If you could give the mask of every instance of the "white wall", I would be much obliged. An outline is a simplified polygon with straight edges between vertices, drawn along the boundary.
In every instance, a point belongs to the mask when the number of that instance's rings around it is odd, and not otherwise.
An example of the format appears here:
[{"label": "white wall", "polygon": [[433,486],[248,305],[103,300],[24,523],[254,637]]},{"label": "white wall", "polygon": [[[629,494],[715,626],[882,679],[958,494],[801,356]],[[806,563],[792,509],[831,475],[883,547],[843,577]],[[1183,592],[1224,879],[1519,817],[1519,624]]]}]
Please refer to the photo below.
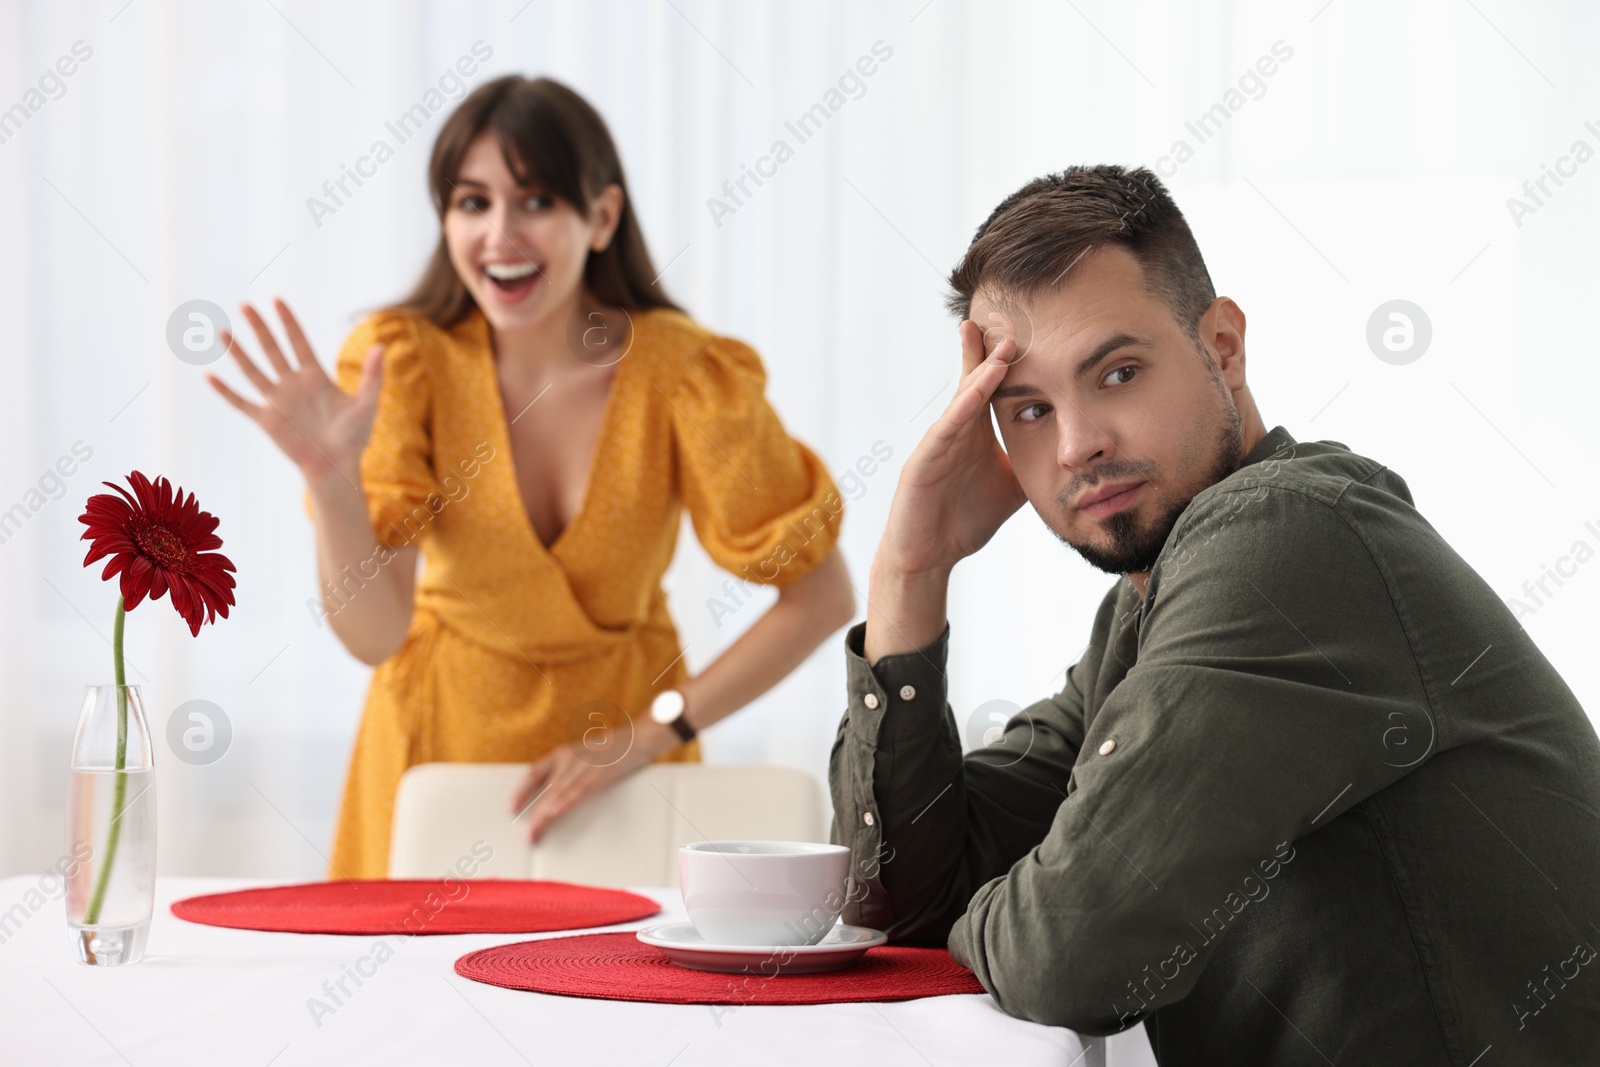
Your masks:
[{"label": "white wall", "polygon": [[[168,474],[216,514],[240,578],[237,615],[193,639],[164,601],[129,616],[128,650],[160,731],[178,703],[207,698],[230,716],[234,747],[209,768],[166,759],[160,773],[162,872],[319,878],[367,672],[310,621],[313,551],[294,470],[165,345],[166,320],[182,301],[288,298],[327,357],[363,311],[404,291],[436,237],[423,177],[432,132],[407,144],[336,214],[315,225],[305,203],[480,39],[494,56],[473,84],[507,71],[553,74],[586,93],[613,125],[663,281],[705,323],[758,345],[786,423],[841,471],[883,440],[894,456],[849,506],[843,547],[861,589],[900,464],[948,394],[958,364],[953,322],[941,311],[942,280],[993,203],[1030,177],[1080,161],[1156,165],[1182,137],[1196,150],[1168,179],[1200,240],[1217,285],[1248,312],[1252,384],[1264,418],[1303,439],[1336,439],[1399,470],[1431,522],[1508,598],[1581,539],[1600,549],[1593,400],[1598,382],[1590,320],[1599,162],[1586,164],[1519,226],[1505,202],[1580,139],[1600,149],[1593,10],[1579,3],[1253,3],[1183,4],[707,2],[247,4],[103,1],[0,6],[0,108],[9,107],[80,39],[94,54],[0,149],[0,512],[17,502],[80,439],[94,458],[0,547],[0,874],[41,870],[60,853],[65,762],[83,684],[107,680],[114,591],[83,567],[78,513],[99,482],[137,469]],[[1092,609],[1111,579],[1087,567],[1024,510],[955,581],[951,696],[959,718],[991,698],[1026,702],[1051,690],[1086,642]],[[707,734],[710,759],[794,764],[822,776],[845,690],[837,639],[767,698]],[[1523,622],[1592,713],[1600,713],[1600,667],[1593,652],[1600,563],[1585,565]],[[894,55],[740,210],[716,223],[705,202],[756,158],[880,39]],[[749,606],[718,629],[705,606],[722,581],[689,536],[668,580],[692,667],[703,665],[755,616]],[[1392,367],[1367,349],[1364,327],[1376,305],[1398,296],[1418,303],[1432,320],[1433,346],[1417,363]],[[1281,40],[1293,54],[1206,144],[1184,129]]]}]

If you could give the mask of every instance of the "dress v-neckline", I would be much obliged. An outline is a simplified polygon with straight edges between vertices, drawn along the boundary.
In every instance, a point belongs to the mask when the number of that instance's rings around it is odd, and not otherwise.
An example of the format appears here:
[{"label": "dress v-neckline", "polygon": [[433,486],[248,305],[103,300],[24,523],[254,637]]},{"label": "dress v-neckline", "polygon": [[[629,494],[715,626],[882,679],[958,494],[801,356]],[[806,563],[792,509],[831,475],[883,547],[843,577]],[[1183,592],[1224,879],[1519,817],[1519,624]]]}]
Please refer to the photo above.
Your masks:
[{"label": "dress v-neckline", "polygon": [[[482,350],[487,354],[486,364],[495,403],[495,426],[508,459],[506,468],[511,496],[521,517],[521,524],[531,542],[547,556],[554,557],[569,535],[592,509],[591,503],[618,404],[618,398],[623,382],[625,356],[618,361],[610,383],[578,507],[569,521],[548,545],[544,542],[534,524],[521,490],[511,439],[511,424],[499,378],[491,327],[480,308],[475,310],[483,340]],[[637,342],[638,319],[631,319],[632,338],[629,348]]]}]

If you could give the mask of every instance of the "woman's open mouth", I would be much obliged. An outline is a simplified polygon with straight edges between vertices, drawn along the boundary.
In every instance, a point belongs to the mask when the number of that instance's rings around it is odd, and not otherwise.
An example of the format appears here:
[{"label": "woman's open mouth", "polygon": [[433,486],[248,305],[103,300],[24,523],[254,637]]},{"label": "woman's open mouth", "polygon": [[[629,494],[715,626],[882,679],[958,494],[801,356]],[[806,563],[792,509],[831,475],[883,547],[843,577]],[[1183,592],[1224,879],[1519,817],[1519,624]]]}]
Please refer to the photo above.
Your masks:
[{"label": "woman's open mouth", "polygon": [[502,302],[507,304],[519,302],[529,295],[542,277],[542,272],[537,265],[528,260],[516,263],[491,263],[484,266],[483,271],[490,284],[490,289]]}]

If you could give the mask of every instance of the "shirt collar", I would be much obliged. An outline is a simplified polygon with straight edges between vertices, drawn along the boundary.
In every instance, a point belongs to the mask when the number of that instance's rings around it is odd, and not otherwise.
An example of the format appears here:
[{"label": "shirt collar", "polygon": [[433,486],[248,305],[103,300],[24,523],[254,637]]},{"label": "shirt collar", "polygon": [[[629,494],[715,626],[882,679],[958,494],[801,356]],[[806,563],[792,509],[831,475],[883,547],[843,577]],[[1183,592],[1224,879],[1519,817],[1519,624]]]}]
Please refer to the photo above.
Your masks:
[{"label": "shirt collar", "polygon": [[1240,468],[1264,461],[1280,450],[1297,443],[1284,426],[1278,425],[1263,436],[1241,461]]},{"label": "shirt collar", "polygon": [[[1279,452],[1297,443],[1284,426],[1278,425],[1263,436],[1241,461],[1239,469],[1267,460]],[[1141,626],[1144,612],[1148,607],[1148,599],[1140,597],[1136,589],[1125,575],[1121,582],[1127,586],[1126,593],[1137,599],[1137,610],[1130,610],[1127,614],[1133,616],[1133,625],[1136,633]]]}]

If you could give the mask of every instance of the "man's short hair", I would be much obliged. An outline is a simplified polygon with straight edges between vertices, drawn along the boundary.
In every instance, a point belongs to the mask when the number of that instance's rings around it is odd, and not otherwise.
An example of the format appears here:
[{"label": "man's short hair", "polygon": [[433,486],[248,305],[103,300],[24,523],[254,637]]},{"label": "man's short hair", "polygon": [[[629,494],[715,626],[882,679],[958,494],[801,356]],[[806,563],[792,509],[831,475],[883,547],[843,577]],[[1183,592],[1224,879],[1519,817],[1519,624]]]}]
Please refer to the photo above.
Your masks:
[{"label": "man's short hair", "polygon": [[1149,169],[1106,164],[1073,167],[1032,180],[1000,203],[980,227],[949,280],[952,290],[946,306],[963,319],[970,317],[973,297],[980,286],[1003,298],[1026,298],[1057,284],[1076,261],[1106,244],[1121,245],[1139,261],[1147,290],[1165,303],[1190,337],[1198,338],[1198,320],[1215,297],[1214,287],[1198,247],[1184,217],[1161,182]]}]

